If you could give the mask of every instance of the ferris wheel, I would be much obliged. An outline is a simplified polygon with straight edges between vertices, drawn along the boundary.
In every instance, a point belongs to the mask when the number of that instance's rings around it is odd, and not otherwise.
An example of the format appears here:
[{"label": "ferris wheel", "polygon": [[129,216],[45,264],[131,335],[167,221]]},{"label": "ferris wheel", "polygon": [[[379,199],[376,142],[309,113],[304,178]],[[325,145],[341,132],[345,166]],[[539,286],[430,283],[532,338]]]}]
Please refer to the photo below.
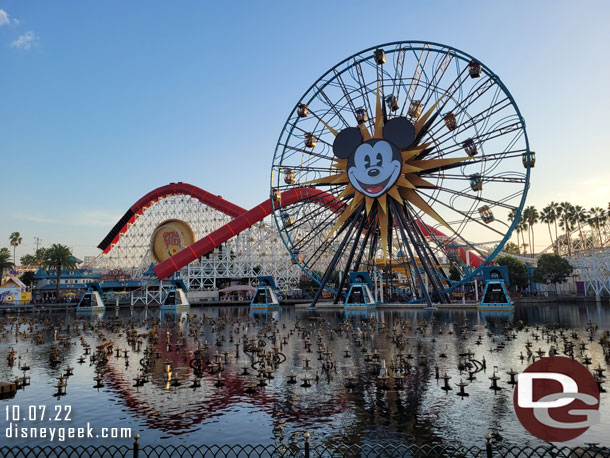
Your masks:
[{"label": "ferris wheel", "polygon": [[[416,302],[449,301],[449,291],[477,275],[485,262],[494,258],[509,238],[524,205],[535,156],[529,148],[524,119],[507,88],[493,72],[474,57],[449,46],[426,42],[402,41],[372,47],[347,58],[322,75],[297,102],[283,128],[275,150],[271,176],[271,194],[275,220],[282,239],[292,257],[313,280],[335,292],[337,302],[348,272],[367,271],[404,294],[403,300]],[[305,199],[282,203],[282,196],[287,191],[308,193]],[[475,242],[494,240],[495,250],[482,252]],[[452,264],[461,270],[461,280],[453,281],[447,277]]]}]

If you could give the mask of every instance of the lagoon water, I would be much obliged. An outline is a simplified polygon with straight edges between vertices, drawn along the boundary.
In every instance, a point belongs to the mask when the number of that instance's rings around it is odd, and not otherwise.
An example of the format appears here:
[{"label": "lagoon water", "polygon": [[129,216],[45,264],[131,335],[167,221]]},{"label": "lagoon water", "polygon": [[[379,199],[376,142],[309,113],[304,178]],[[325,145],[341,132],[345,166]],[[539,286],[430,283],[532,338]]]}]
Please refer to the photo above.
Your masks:
[{"label": "lagoon water", "polygon": [[[3,332],[0,338],[0,380],[6,381],[24,375],[17,366],[27,364],[32,383],[11,399],[0,400],[0,445],[49,445],[49,439],[18,439],[5,437],[10,423],[22,427],[80,427],[89,424],[97,432],[104,427],[127,427],[141,436],[141,444],[269,444],[292,441],[309,431],[313,442],[369,443],[394,441],[483,447],[485,433],[499,432],[506,444],[541,444],[519,424],[513,409],[513,393],[506,370],[523,371],[529,363],[519,357],[527,354],[526,341],[532,341],[532,351],[548,351],[552,344],[563,354],[562,340],[552,341],[561,328],[576,344],[587,344],[582,354],[592,357],[591,369],[608,364],[599,341],[603,331],[610,328],[610,306],[591,304],[548,304],[518,306],[513,313],[466,310],[421,311],[381,311],[347,315],[343,312],[319,312],[315,321],[287,306],[275,312],[251,314],[248,307],[216,307],[192,309],[188,314],[160,315],[159,309],[109,310],[103,315],[77,317],[73,314],[57,313],[21,316],[21,323],[16,326],[17,318],[2,317]],[[253,363],[241,344],[238,355],[234,344],[245,336],[265,343],[264,351],[271,351],[273,333],[285,359],[272,374],[266,385],[247,393],[246,387],[258,382],[254,368],[242,376],[243,366]],[[366,361],[363,349],[370,353],[377,351],[389,368],[399,353],[412,366],[405,377],[404,389],[383,388],[378,380],[379,368]],[[205,362],[215,362],[217,353],[229,352],[223,375],[225,386],[215,386],[216,376],[204,372],[200,388],[190,386],[197,377],[189,364],[198,339],[199,344],[207,343]],[[567,445],[593,443],[610,446],[610,396],[601,393],[601,423]],[[84,353],[81,336],[95,354],[96,346],[112,340],[115,349],[102,373],[104,387],[94,388],[95,366],[87,355],[84,364],[77,361]],[[467,388],[468,397],[457,396],[456,381],[468,379],[468,372],[459,372],[458,363],[469,350],[472,359],[486,362],[486,370],[476,373]],[[152,362],[148,382],[139,387],[134,386],[147,345],[160,353]],[[128,343],[126,329],[132,324],[141,335],[150,333],[156,319],[156,344],[144,337],[141,351]],[[56,381],[69,365],[75,373],[67,379],[67,395],[54,398]],[[327,375],[318,356],[318,338],[336,365]],[[435,366],[451,377],[452,391],[442,391],[443,381],[435,379]],[[66,439],[65,444],[108,444],[110,439]],[[178,378],[180,386],[165,383],[165,362],[171,362],[173,379]],[[53,345],[59,345],[61,362],[54,366],[48,358]],[[500,378],[498,391],[489,389],[494,367]],[[61,419],[70,407],[70,419],[54,420],[57,405],[62,409]],[[345,388],[348,374],[356,376],[355,389]],[[11,348],[17,352],[12,368],[6,361]],[[302,332],[308,331],[312,350],[308,353]],[[298,384],[287,384],[289,373],[296,372]],[[312,378],[311,387],[300,386],[306,374]],[[115,444],[131,444],[132,439],[112,439]],[[186,348],[175,347],[185,337]],[[166,347],[168,332],[173,346]],[[122,350],[128,350],[128,367]],[[14,412],[22,419],[12,423]],[[42,343],[36,343],[36,335],[41,334]],[[303,368],[308,357],[310,369]],[[40,417],[44,405],[46,419]],[[346,346],[351,356],[345,358]]]}]

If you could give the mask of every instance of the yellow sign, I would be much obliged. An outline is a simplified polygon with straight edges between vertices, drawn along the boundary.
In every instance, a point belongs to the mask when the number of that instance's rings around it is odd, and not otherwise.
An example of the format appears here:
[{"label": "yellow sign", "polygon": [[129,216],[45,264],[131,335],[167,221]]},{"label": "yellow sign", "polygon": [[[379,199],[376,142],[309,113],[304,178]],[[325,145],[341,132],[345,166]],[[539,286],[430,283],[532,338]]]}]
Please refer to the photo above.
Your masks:
[{"label": "yellow sign", "polygon": [[155,229],[151,238],[151,251],[154,261],[158,263],[164,261],[177,253],[184,248],[194,243],[194,235],[192,229],[186,222],[180,220],[172,219],[163,222]]}]

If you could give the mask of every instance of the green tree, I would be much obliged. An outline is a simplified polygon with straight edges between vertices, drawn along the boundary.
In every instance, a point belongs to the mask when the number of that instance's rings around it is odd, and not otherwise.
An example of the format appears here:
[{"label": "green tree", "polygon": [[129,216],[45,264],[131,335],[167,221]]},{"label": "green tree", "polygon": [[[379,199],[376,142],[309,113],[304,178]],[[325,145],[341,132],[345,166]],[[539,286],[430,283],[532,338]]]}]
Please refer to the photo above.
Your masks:
[{"label": "green tree", "polygon": [[579,205],[575,205],[573,211],[573,217],[578,229],[581,241],[580,246],[581,249],[586,249],[586,241],[583,235],[582,229],[582,225],[587,223],[588,219],[589,219],[589,215],[586,209]]},{"label": "green tree", "polygon": [[35,273],[36,272],[30,271],[26,271],[20,276],[20,280],[27,286],[32,286]]},{"label": "green tree", "polygon": [[556,223],[557,217],[556,210],[550,203],[541,211],[540,216],[540,221],[547,224],[547,226],[550,238],[551,244],[553,246],[553,250],[557,253],[557,247],[553,238],[551,230],[551,224]]},{"label": "green tree", "polygon": [[568,202],[563,202],[559,204],[560,212],[560,226],[565,232],[565,236],[567,243],[568,251],[568,255],[571,256],[572,252],[572,248],[571,233],[574,227],[574,209],[573,205]]},{"label": "green tree", "polygon": [[11,257],[9,249],[4,247],[0,249],[0,283],[4,275],[5,270],[10,270],[14,267],[14,263],[11,261]]},{"label": "green tree", "polygon": [[45,257],[42,264],[44,268],[55,270],[56,272],[56,300],[59,300],[60,294],[60,281],[62,268],[71,271],[77,267],[69,247],[59,244],[54,244],[45,251]]},{"label": "green tree", "polygon": [[596,230],[598,238],[598,242],[597,246],[599,247],[603,243],[601,233],[601,227],[604,223],[608,217],[604,209],[600,207],[594,207],[590,209],[589,214],[590,215],[588,221],[587,221],[591,228]]},{"label": "green tree", "polygon": [[45,257],[45,248],[39,248],[34,255],[28,254],[25,255],[20,258],[22,265],[42,265],[43,261]]},{"label": "green tree", "polygon": [[19,246],[22,242],[22,237],[21,237],[19,232],[13,232],[10,236],[9,238],[10,244],[13,248],[13,263],[16,263],[16,255],[15,257],[16,247]]},{"label": "green tree", "polygon": [[503,251],[506,253],[519,255],[520,253],[519,245],[512,242],[507,242],[504,246]]},{"label": "green tree", "polygon": [[555,289],[557,289],[557,283],[564,283],[571,274],[572,274],[573,268],[567,260],[559,255],[555,254],[544,254],[539,257],[536,268],[533,275],[533,281],[538,283],[553,284],[555,285]]},{"label": "green tree", "polygon": [[533,258],[534,255],[535,248],[534,231],[534,225],[539,222],[539,213],[537,209],[533,206],[529,206],[524,209],[523,215],[523,220],[527,221],[528,227],[528,238],[530,246],[530,253]]},{"label": "green tree", "polygon": [[525,221],[522,217],[517,224],[516,229],[518,233],[521,233],[522,239],[523,254],[527,254],[527,249],[526,249],[528,245],[525,242],[524,236],[524,232],[528,231],[528,226],[526,221]]},{"label": "green tree", "polygon": [[459,269],[455,263],[452,263],[450,267],[449,274],[449,279],[453,281],[460,281],[462,277],[462,275]]},{"label": "green tree", "polygon": [[506,256],[501,256],[495,259],[496,264],[508,267],[509,278],[511,285],[516,286],[522,289],[528,285],[527,268],[525,264],[517,259],[511,256],[505,255]]},{"label": "green tree", "polygon": [[552,201],[547,207],[554,215],[553,221],[555,229],[555,243],[557,243],[558,239],[558,222],[561,212],[560,205],[557,203]]},{"label": "green tree", "polygon": [[[515,208],[513,208],[509,211],[507,219],[511,225],[514,220],[516,215],[517,209]],[[519,246],[519,232],[517,228],[515,228],[517,233],[517,246]]]}]

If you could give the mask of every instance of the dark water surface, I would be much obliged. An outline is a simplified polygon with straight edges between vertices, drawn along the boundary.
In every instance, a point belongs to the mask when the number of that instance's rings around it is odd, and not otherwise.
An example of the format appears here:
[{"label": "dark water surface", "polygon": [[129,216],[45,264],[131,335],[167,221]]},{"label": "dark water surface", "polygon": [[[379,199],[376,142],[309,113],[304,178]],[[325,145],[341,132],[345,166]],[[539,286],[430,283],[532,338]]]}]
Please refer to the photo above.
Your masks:
[{"label": "dark water surface", "polygon": [[[7,381],[24,374],[17,366],[27,364],[32,383],[11,399],[0,400],[0,445],[49,444],[49,439],[17,439],[5,437],[14,414],[21,417],[18,427],[77,427],[89,424],[97,434],[102,427],[131,427],[132,436],[139,432],[143,444],[275,443],[296,440],[308,431],[315,442],[372,443],[382,441],[484,446],[484,434],[498,431],[506,444],[540,444],[517,421],[512,402],[513,393],[506,370],[522,371],[528,366],[526,341],[532,341],[532,351],[548,351],[552,344],[563,353],[558,324],[573,343],[586,343],[586,349],[575,357],[590,356],[594,367],[608,365],[599,338],[610,326],[610,306],[590,304],[519,306],[514,313],[469,310],[425,311],[380,311],[367,313],[322,312],[313,320],[289,307],[270,313],[251,314],[248,307],[215,307],[162,316],[156,309],[114,312],[109,310],[103,315],[76,317],[72,314],[25,315],[20,318],[2,318],[4,332],[0,337],[0,380]],[[259,382],[251,366],[257,352],[244,353],[244,335],[253,346],[261,345],[261,354],[277,348],[279,363],[264,387],[246,390]],[[601,422],[569,445],[595,442],[610,446],[610,400],[607,393],[601,393]],[[85,353],[83,341],[96,353],[96,346],[112,341],[115,349],[101,371],[104,387],[94,389],[95,363],[77,361]],[[477,363],[486,362],[486,370],[476,373],[467,388],[468,397],[457,396],[456,382],[469,376],[457,368],[463,354],[470,352]],[[378,378],[384,361],[390,373],[404,371],[404,388],[397,390],[391,377],[386,389]],[[147,348],[152,351],[148,383],[134,387]],[[131,444],[131,439],[66,439],[65,444]],[[199,379],[189,363],[199,344],[203,346],[204,373]],[[67,379],[66,396],[54,397],[59,376],[70,366],[75,373]],[[435,367],[451,377],[452,391],[442,391],[443,381],[435,378]],[[71,408],[70,421],[48,420],[56,415],[56,406]],[[141,350],[127,339],[130,322],[141,337]],[[223,363],[222,386],[218,386],[213,363],[219,358]],[[494,367],[501,378],[499,392],[489,389]],[[166,363],[171,363],[172,379],[179,379],[179,387],[166,382]],[[58,347],[61,361],[53,365],[49,359],[53,345]],[[12,368],[6,361],[12,347],[17,353]],[[292,371],[297,375],[297,384],[286,383]],[[301,386],[305,376],[312,378],[310,387]],[[195,378],[201,381],[201,387],[191,387]],[[351,373],[355,387],[347,389]],[[241,375],[246,365],[251,375]],[[235,343],[241,343],[237,357]],[[310,369],[303,368],[308,357]],[[306,335],[311,344],[307,352]]]}]

